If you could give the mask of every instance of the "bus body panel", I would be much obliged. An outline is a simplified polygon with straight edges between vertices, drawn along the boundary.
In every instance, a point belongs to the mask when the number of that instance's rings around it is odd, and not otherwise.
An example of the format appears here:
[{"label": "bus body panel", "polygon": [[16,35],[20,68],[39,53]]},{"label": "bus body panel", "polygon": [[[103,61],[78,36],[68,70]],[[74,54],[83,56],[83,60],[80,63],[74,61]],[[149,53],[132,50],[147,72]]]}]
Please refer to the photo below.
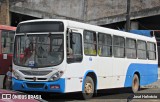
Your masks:
[{"label": "bus body panel", "polygon": [[1,41],[0,50],[0,68],[1,72],[0,70],[0,75],[5,75],[7,73],[8,69],[9,66],[12,65],[12,58],[13,54],[11,53],[2,53],[3,48],[2,41],[2,31],[15,31],[16,29],[16,27],[8,26],[4,25],[0,25],[0,43]]},{"label": "bus body panel", "polygon": [[[82,91],[84,90],[84,82],[87,75],[87,73],[94,73],[96,77],[96,84],[95,86],[97,90],[100,89],[105,89],[121,87],[131,87],[132,83],[132,79],[135,72],[138,72],[140,75],[140,85],[146,85],[154,82],[157,81],[157,71],[158,73],[157,59],[155,60],[144,60],[136,58],[137,59],[119,58],[114,58],[114,56],[108,57],[102,57],[98,55],[97,56],[93,56],[85,55],[84,52],[83,31],[86,30],[95,31],[96,33],[101,32],[101,33],[110,34],[113,38],[113,35],[121,36],[125,38],[132,38],[136,40],[142,40],[156,43],[156,42],[155,38],[140,36],[142,35],[136,35],[125,32],[119,31],[87,24],[72,21],[66,20],[47,20],[50,21],[63,21],[64,23],[64,60],[62,64],[63,64],[63,69],[64,73],[62,77],[59,80],[51,82],[46,81],[40,82],[36,81],[34,82],[13,80],[14,83],[13,88],[15,90],[31,91],[32,90],[36,91],[51,92],[55,92],[64,93]],[[66,48],[67,50],[66,43],[66,36],[67,28],[73,29],[73,32],[80,33],[82,36],[82,40],[83,58],[81,62],[67,63],[67,57]],[[42,89],[36,88],[26,88],[28,87],[22,88],[20,87],[23,83],[27,83],[36,84],[42,83],[49,86],[52,84],[55,85],[59,84],[62,89],[58,90],[53,90],[47,89],[46,91],[44,86]],[[14,68],[20,70],[20,67],[15,65]],[[22,23],[25,23],[34,22],[34,19],[33,21],[28,21]],[[35,20],[36,22],[40,21],[44,21],[42,20]],[[149,74],[144,74],[146,73],[151,73]],[[59,66],[57,69],[60,68]],[[19,85],[19,88],[18,86],[15,85]]]},{"label": "bus body panel", "polygon": [[[134,63],[129,65],[126,76],[122,76],[118,77],[118,76],[111,77],[107,77],[105,78],[101,76],[97,77],[97,89],[105,89],[121,87],[131,87],[133,75],[134,75],[134,72],[139,72],[140,74],[140,85],[146,85],[154,82],[157,81],[158,77],[157,78],[158,74],[153,75],[154,73],[157,73],[158,68],[156,64],[137,64]],[[57,92],[61,93],[81,91],[83,90],[84,86],[83,86],[86,75],[86,73],[93,72],[96,74],[93,70],[86,70],[86,72],[82,74],[85,76],[81,77],[70,77],[62,78],[56,81],[52,82],[39,82],[29,81],[31,82],[25,81],[21,81],[14,79],[13,80],[13,88],[14,90],[31,91],[35,91],[52,92]],[[27,87],[26,83],[28,83],[34,85],[44,84],[43,87],[39,88],[31,88]],[[51,90],[50,85],[59,85],[60,87],[60,89],[52,89]],[[144,74],[147,72],[152,72],[153,74],[149,75]],[[114,85],[116,81],[120,82],[118,85]],[[113,84],[109,86],[108,83],[112,83]],[[49,88],[45,89],[45,87],[46,86]],[[24,88],[21,86],[24,85]],[[76,68],[76,67],[77,66],[73,67]],[[121,85],[122,83],[123,85],[123,86]],[[125,82],[124,80],[125,78]]]},{"label": "bus body panel", "polygon": [[[53,92],[64,93],[65,91],[65,80],[66,79],[62,78],[56,81],[52,82],[41,82],[27,81],[18,80],[14,78],[12,78],[13,84],[12,82],[12,86],[13,90],[26,91],[31,91],[46,92]],[[58,87],[60,88],[55,88]]]},{"label": "bus body panel", "polygon": [[[85,72],[87,69],[93,69],[91,68],[92,66],[92,65],[85,63],[84,64],[84,60],[86,60],[84,56],[83,59],[83,60],[79,62],[71,63],[66,63],[65,77],[66,79],[66,87],[65,92],[69,92],[82,91],[82,81],[84,76],[83,76]],[[67,25],[70,23],[66,22],[65,21],[66,25],[66,28],[74,29],[73,30],[74,33],[78,33],[81,34],[82,38],[82,47],[83,45],[83,30],[81,29],[75,28],[71,26]],[[83,50],[83,47],[82,48]]]},{"label": "bus body panel", "polygon": [[[98,81],[97,85],[97,89],[103,89],[107,87],[111,87],[113,83],[112,81],[111,81],[113,77],[112,78],[113,74],[113,58],[111,57],[112,58],[108,57],[98,57],[96,63],[98,66],[99,67],[95,68],[95,72],[97,73],[97,83]],[[102,64],[103,62],[103,66]]]},{"label": "bus body panel", "polygon": [[[6,35],[6,37],[9,37],[5,34],[7,33],[3,34],[3,31],[10,32],[10,31],[13,32],[16,30],[16,27],[8,26],[4,25],[0,25],[0,43],[1,41],[0,48],[0,80],[1,78],[0,83],[2,83],[0,86],[0,88],[5,88],[5,76],[8,70],[9,70],[9,66],[12,65],[12,58],[13,54],[12,53],[14,52],[10,51],[10,53],[6,52],[3,52],[5,48],[3,48],[5,47],[1,44],[4,43],[3,38],[4,40],[4,35]],[[7,46],[12,46],[12,45],[11,41],[7,41],[8,45],[7,43]],[[10,35],[10,33],[7,34]]]},{"label": "bus body panel", "polygon": [[[65,91],[68,92],[74,92],[74,90],[79,91],[83,90],[82,89],[82,81],[81,83],[83,75],[82,73],[84,73],[85,67],[83,67],[79,64],[81,63],[71,63],[73,64],[68,64],[66,68],[65,74],[66,76],[65,75],[66,79],[66,87]],[[78,69],[78,73],[77,71]]]},{"label": "bus body panel", "polygon": [[140,85],[147,85],[154,82],[158,80],[158,64],[147,64],[137,63],[133,63],[131,64],[130,64],[127,70],[126,77],[124,85],[124,87],[130,87],[132,84],[132,80],[133,76],[137,71],[140,75]]},{"label": "bus body panel", "polygon": [[14,55],[10,54],[0,54],[0,68],[2,68],[0,72],[1,75],[7,73],[9,66],[12,65],[12,56]]}]

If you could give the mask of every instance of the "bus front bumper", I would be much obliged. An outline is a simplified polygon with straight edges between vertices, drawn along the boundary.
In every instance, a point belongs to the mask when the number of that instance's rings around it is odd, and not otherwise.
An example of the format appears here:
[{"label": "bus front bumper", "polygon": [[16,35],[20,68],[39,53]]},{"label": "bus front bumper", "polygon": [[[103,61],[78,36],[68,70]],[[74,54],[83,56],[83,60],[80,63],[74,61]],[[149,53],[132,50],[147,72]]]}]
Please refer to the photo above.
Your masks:
[{"label": "bus front bumper", "polygon": [[24,91],[31,91],[46,92],[53,92],[64,93],[65,89],[65,79],[63,78],[58,79],[60,80],[55,81],[51,82],[53,81],[44,82],[42,82],[28,81],[18,80],[14,78],[12,78],[12,88],[13,90]]}]

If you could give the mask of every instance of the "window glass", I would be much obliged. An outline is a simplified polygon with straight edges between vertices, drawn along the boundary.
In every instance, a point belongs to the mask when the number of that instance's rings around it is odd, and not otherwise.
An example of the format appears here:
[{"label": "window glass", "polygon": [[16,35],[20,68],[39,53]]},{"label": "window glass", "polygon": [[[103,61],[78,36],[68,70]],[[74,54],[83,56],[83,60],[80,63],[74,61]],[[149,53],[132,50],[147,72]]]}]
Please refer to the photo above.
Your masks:
[{"label": "window glass", "polygon": [[98,34],[98,44],[101,45],[103,44],[104,34]]},{"label": "window glass", "polygon": [[81,57],[82,53],[82,49],[81,36],[80,34],[73,33],[73,37],[72,35],[73,39],[73,45],[72,46],[73,50],[73,54],[77,56],[80,55]]},{"label": "window glass", "polygon": [[64,50],[63,45],[64,47],[63,38],[63,34],[51,34],[49,37],[48,34],[28,34],[27,36],[25,35],[16,35],[15,45],[14,54],[14,58],[13,60],[15,64],[22,66],[37,68],[53,66],[59,65],[63,60],[64,58]]},{"label": "window glass", "polygon": [[91,44],[84,44],[84,53],[87,55],[96,55],[96,50],[95,45]]},{"label": "window glass", "polygon": [[123,37],[115,36],[114,37],[114,44],[113,42],[114,46],[124,47],[124,43],[125,45],[124,41],[125,42]]},{"label": "window glass", "polygon": [[129,58],[136,58],[136,49],[127,49],[126,47],[126,57]]},{"label": "window glass", "polygon": [[69,63],[78,62],[82,61],[83,56],[82,55],[82,42],[81,38],[82,40],[81,35],[82,34],[76,33],[73,32],[70,36],[70,41],[71,39],[70,44],[70,48],[66,48],[68,49],[67,58],[67,62]]},{"label": "window glass", "polygon": [[146,46],[146,42],[144,41],[138,40],[137,43],[137,54],[138,58],[143,59],[147,59]]},{"label": "window glass", "polygon": [[2,33],[2,38],[1,42],[2,46],[2,53],[7,53],[5,54],[12,53],[13,53],[13,44],[15,31],[11,31],[3,30]]},{"label": "window glass", "polygon": [[112,54],[112,39],[111,35],[103,34],[104,33],[99,33],[98,36],[98,54],[101,56],[108,57],[106,56],[111,56]]},{"label": "window glass", "polygon": [[148,52],[148,59],[153,60],[157,59],[156,58],[156,52]]},{"label": "window glass", "polygon": [[147,58],[146,55],[146,51],[140,50],[138,50],[137,54],[138,58],[142,59],[146,59]]},{"label": "window glass", "polygon": [[137,45],[137,49],[146,50],[146,43],[147,42],[143,41],[138,40]]},{"label": "window glass", "polygon": [[124,48],[116,47],[114,47],[114,56],[116,57],[120,57],[121,58],[125,56],[124,52]]},{"label": "window glass", "polygon": [[150,51],[156,51],[156,48],[154,43],[152,43],[148,42],[147,45],[147,50]]},{"label": "window glass", "polygon": [[156,58],[156,45],[154,43],[148,42],[147,45],[148,55],[148,59],[155,60]]},{"label": "window glass", "polygon": [[114,51],[114,56],[117,57],[121,57],[121,58],[125,56],[125,52],[124,48],[125,50],[124,44],[125,46],[125,39],[122,37],[117,36],[113,36],[113,43],[114,49],[113,53]]},{"label": "window glass", "polygon": [[84,38],[84,42],[87,43],[94,43],[95,40],[96,42],[95,37],[95,36],[94,32],[86,31],[84,31],[84,36],[85,34]]},{"label": "window glass", "polygon": [[112,39],[110,35],[104,35],[103,39],[104,37],[103,42],[103,44],[106,45],[111,45],[112,43]]},{"label": "window glass", "polygon": [[136,40],[127,38],[126,41],[126,47],[129,48],[134,48],[135,50],[136,46]]},{"label": "window glass", "polygon": [[126,57],[129,58],[136,58],[136,40],[127,38],[126,41]]},{"label": "window glass", "polygon": [[84,53],[87,55],[96,55],[97,54],[96,47],[97,49],[96,38],[96,33],[91,31],[84,31]]}]

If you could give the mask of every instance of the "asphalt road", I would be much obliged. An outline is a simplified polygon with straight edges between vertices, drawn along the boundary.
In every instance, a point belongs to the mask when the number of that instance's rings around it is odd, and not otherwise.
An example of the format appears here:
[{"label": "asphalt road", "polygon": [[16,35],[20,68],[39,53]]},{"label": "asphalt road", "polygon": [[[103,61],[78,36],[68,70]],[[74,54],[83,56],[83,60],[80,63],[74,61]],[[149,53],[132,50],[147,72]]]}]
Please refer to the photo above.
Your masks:
[{"label": "asphalt road", "polygon": [[63,102],[94,102],[128,102],[126,101],[131,102],[160,102],[160,80],[158,80],[158,81],[150,85],[145,86],[141,87],[141,89],[137,94],[133,95],[128,88],[124,89],[125,88],[114,89],[102,90],[98,91],[98,94],[94,97],[92,99],[86,100],[82,100],[81,97],[81,93],[77,93],[63,94],[57,94],[41,93],[43,99],[50,102],[58,102],[56,101]]}]

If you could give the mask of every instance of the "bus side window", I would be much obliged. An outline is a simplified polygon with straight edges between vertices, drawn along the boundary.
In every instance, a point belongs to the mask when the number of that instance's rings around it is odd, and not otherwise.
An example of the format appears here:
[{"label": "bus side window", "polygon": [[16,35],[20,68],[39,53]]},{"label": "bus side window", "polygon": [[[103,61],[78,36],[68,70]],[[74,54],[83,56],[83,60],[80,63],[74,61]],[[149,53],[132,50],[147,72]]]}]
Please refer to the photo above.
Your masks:
[{"label": "bus side window", "polygon": [[102,57],[111,57],[112,55],[112,39],[111,35],[102,33],[98,33],[98,55]]},{"label": "bus side window", "polygon": [[147,49],[146,42],[141,40],[138,40],[137,43],[137,57],[140,59],[147,59]]},{"label": "bus side window", "polygon": [[67,45],[67,62],[70,63],[77,62],[81,62],[83,57],[82,56],[82,42],[81,38],[82,40],[81,34],[77,33],[71,33],[70,36],[70,49]]},{"label": "bus side window", "polygon": [[136,40],[134,40],[136,39],[126,38],[126,50],[125,48],[126,56],[127,58],[136,59],[137,58],[136,47]]},{"label": "bus side window", "polygon": [[84,51],[85,55],[87,55],[96,56],[97,54],[97,45],[96,36],[96,32],[90,31],[86,31],[85,29],[84,34]]},{"label": "bus side window", "polygon": [[114,57],[120,58],[124,58],[125,56],[125,41],[124,37],[114,35],[113,38],[113,51]]},{"label": "bus side window", "polygon": [[148,59],[151,60],[156,60],[156,47],[155,43],[149,42],[147,43],[147,47]]}]

